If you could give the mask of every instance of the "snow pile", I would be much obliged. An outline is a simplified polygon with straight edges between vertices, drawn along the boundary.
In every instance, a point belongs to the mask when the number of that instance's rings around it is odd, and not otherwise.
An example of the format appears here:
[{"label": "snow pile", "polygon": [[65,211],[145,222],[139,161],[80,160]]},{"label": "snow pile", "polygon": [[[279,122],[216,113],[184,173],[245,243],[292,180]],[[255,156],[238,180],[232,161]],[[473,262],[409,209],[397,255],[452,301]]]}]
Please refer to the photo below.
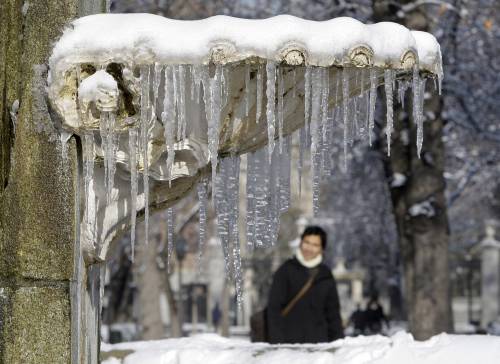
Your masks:
[{"label": "snow pile", "polygon": [[128,355],[121,361],[116,358],[108,358],[103,364],[212,364],[271,364],[275,363],[300,364],[306,363],[311,364],[335,363],[350,364],[444,364],[448,363],[459,364],[479,363],[484,364],[497,364],[500,357],[500,338],[489,336],[466,336],[441,334],[423,342],[414,341],[410,333],[399,332],[391,337],[375,336],[348,338],[325,344],[281,345],[255,344],[240,340],[223,338],[213,334],[199,335],[189,338],[160,340],[156,341],[124,343],[112,345],[102,344],[102,352],[131,350],[135,352]]},{"label": "snow pile", "polygon": [[318,66],[342,65],[349,63],[346,57],[353,47],[364,46],[370,48],[373,53],[373,65],[378,66],[390,65],[395,68],[401,68],[401,58],[406,51],[411,50],[418,52],[421,68],[437,74],[441,64],[440,46],[431,34],[420,32],[413,32],[399,24],[388,22],[366,25],[352,18],[342,17],[320,22],[302,19],[289,15],[282,15],[260,20],[243,19],[226,16],[216,16],[201,20],[187,21],[169,19],[151,14],[99,14],[81,18],[73,22],[71,28],[67,29],[57,44],[50,60],[51,69],[58,65],[82,62],[106,62],[113,58],[116,62],[140,64],[156,62],[167,64],[207,64],[211,58],[213,49],[221,45],[225,48],[227,61],[235,61],[255,57],[277,61],[281,61],[284,53],[290,46],[302,48],[306,52],[307,64]]}]

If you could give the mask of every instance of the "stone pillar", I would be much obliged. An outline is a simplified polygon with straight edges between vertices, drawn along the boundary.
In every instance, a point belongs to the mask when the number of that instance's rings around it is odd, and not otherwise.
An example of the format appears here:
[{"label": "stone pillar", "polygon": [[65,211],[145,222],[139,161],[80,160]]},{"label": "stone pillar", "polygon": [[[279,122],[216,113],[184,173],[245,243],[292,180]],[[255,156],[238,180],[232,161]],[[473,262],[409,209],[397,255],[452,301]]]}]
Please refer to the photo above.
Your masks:
[{"label": "stone pillar", "polygon": [[104,8],[88,7],[90,3],[96,5],[98,1],[74,0],[39,0],[35,1],[5,0],[0,2],[0,137],[2,147],[0,169],[2,180],[0,186],[0,364],[23,363],[50,364],[75,362],[72,358],[72,307],[71,286],[75,278],[74,266],[75,250],[78,240],[78,175],[77,144],[73,138],[69,143],[66,157],[62,157],[61,143],[57,140],[50,140],[46,134],[35,132],[34,122],[51,125],[43,95],[35,100],[33,93],[35,80],[41,83],[45,81],[33,68],[47,63],[51,48],[69,21],[91,10],[96,13]]},{"label": "stone pillar", "polygon": [[492,321],[497,320],[500,316],[500,242],[494,239],[495,231],[491,225],[487,225],[486,230],[486,236],[480,244],[482,257],[481,262],[481,272],[482,276],[481,295],[482,308],[481,325],[484,329]]}]

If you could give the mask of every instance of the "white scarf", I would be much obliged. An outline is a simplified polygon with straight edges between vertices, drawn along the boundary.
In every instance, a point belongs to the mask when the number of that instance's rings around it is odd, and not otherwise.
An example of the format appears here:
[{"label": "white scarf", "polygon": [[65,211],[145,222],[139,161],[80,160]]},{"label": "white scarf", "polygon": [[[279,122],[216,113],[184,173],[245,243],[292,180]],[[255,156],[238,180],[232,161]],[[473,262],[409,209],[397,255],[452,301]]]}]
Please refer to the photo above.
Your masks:
[{"label": "white scarf", "polygon": [[320,254],[316,257],[310,260],[306,261],[299,247],[297,250],[295,255],[298,261],[304,266],[308,268],[313,268],[319,265],[322,261],[322,254]]}]

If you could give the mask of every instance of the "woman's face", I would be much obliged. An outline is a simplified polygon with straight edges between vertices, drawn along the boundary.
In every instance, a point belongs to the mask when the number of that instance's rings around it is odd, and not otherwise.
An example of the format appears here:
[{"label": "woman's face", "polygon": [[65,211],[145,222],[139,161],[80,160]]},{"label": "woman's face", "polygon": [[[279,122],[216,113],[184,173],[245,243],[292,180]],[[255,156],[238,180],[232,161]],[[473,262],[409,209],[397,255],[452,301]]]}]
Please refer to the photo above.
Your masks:
[{"label": "woman's face", "polygon": [[311,260],[322,254],[323,248],[322,250],[321,237],[318,235],[306,235],[302,240],[300,245],[300,249],[303,256],[306,261]]}]

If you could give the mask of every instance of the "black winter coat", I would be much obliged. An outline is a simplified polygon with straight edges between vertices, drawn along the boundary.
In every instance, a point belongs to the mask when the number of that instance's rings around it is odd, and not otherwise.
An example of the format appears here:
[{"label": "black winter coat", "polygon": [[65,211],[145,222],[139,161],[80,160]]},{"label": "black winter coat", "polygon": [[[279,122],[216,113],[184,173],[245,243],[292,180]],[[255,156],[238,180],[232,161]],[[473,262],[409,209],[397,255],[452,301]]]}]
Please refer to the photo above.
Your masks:
[{"label": "black winter coat", "polygon": [[312,270],[302,265],[295,257],[286,261],[275,273],[268,301],[267,312],[268,337],[270,343],[311,343],[328,342],[344,337],[341,321],[339,299],[335,280],[330,270],[324,263],[313,269],[319,269],[312,286],[308,291],[296,304],[286,317],[282,317],[281,312],[305,284]]}]

